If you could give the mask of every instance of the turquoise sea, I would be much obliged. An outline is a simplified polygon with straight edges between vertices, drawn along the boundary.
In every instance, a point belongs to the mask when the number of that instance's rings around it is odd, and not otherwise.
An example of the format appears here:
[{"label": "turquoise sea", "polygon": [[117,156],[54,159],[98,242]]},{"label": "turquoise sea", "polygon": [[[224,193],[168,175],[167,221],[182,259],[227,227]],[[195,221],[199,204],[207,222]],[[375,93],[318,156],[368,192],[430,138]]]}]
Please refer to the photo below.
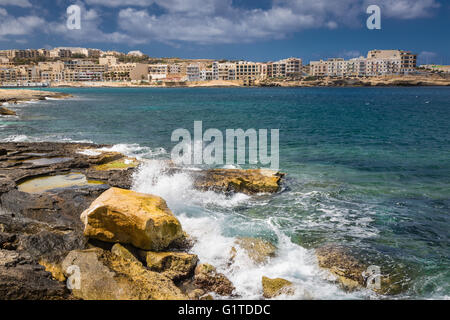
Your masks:
[{"label": "turquoise sea", "polygon": [[[168,159],[175,144],[170,141],[172,130],[185,128],[193,132],[194,120],[202,120],[204,129],[280,129],[280,170],[288,174],[282,192],[275,195],[259,195],[251,197],[239,194],[232,197],[194,190],[188,174],[165,175],[163,163],[152,161],[144,164],[135,178],[134,190],[162,195],[188,232],[199,240],[193,250],[204,261],[213,263],[233,281],[241,298],[260,299],[261,276],[282,277],[292,281],[298,288],[294,299],[349,299],[386,298],[366,290],[350,293],[343,292],[317,264],[313,249],[328,243],[345,245],[366,262],[380,267],[382,273],[394,275],[402,289],[393,298],[446,299],[450,298],[450,88],[415,87],[411,88],[123,88],[56,89],[75,95],[71,100],[51,100],[8,106],[18,112],[18,117],[0,117],[0,141],[85,141],[115,145],[113,149],[146,159]],[[237,236],[262,237],[278,244],[278,255],[265,266],[253,265],[246,256],[240,254],[230,266],[228,254]]]}]

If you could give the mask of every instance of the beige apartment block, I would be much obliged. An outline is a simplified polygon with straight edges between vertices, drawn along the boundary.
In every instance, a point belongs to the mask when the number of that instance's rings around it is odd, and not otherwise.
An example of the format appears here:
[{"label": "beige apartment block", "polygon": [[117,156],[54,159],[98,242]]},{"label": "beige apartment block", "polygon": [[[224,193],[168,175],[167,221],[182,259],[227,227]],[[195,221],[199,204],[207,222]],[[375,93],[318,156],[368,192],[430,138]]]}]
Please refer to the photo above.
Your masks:
[{"label": "beige apartment block", "polygon": [[310,61],[310,73],[312,76],[316,76],[321,77],[326,76],[328,71],[328,65],[326,61],[322,60],[318,61]]},{"label": "beige apartment block", "polygon": [[236,64],[236,72],[235,79],[238,80],[255,80],[263,78],[262,74],[261,73],[262,67],[262,63],[258,63],[246,61],[241,61],[237,63]]},{"label": "beige apartment block", "polygon": [[132,81],[136,81],[149,80],[149,68],[148,64],[136,63],[134,68],[130,71],[130,78]]},{"label": "beige apartment block", "polygon": [[269,62],[267,65],[267,71],[262,73],[267,75],[269,78],[286,77],[291,77],[301,75],[302,69],[302,59],[298,58],[288,58],[275,62]]},{"label": "beige apartment block", "polygon": [[103,81],[104,76],[107,70],[107,66],[98,64],[93,61],[76,59],[63,62],[65,66],[64,73],[64,81]]},{"label": "beige apartment block", "polygon": [[187,63],[174,63],[168,65],[168,76],[175,77],[186,76]]},{"label": "beige apartment block", "polygon": [[55,61],[57,62],[39,62],[38,65],[38,71],[40,75],[40,81],[45,82],[59,82],[64,81],[64,70],[65,66],[63,62],[59,61]]},{"label": "beige apartment block", "polygon": [[117,65],[117,57],[116,57],[112,55],[107,55],[109,56],[100,57],[99,60],[99,64],[102,65],[112,66],[113,65]]},{"label": "beige apartment block", "polygon": [[130,63],[118,63],[111,65],[104,65],[105,69],[104,74],[105,79],[109,81],[127,81],[131,80],[132,75],[135,80],[142,80],[142,74],[144,74],[145,81],[148,77],[148,65],[144,64]]},{"label": "beige apartment block", "polygon": [[372,50],[368,52],[367,59],[386,59],[386,61],[399,60],[400,64],[399,70],[397,72],[401,73],[405,73],[414,72],[416,68],[417,64],[417,55],[410,52],[411,51],[397,50]]}]

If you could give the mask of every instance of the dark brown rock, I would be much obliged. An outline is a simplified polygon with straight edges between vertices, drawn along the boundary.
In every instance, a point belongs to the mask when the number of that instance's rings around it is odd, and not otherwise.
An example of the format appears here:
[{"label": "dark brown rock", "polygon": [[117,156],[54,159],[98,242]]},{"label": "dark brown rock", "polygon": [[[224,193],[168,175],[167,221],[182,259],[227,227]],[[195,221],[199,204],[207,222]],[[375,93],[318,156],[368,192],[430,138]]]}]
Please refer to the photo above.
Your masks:
[{"label": "dark brown rock", "polygon": [[201,289],[205,292],[214,292],[220,295],[225,296],[230,296],[233,292],[235,288],[234,287],[230,280],[226,278],[222,273],[217,272],[216,268],[208,264],[201,264],[196,267],[193,281],[193,285],[197,288]]},{"label": "dark brown rock", "polygon": [[16,114],[17,113],[13,111],[4,107],[0,107],[0,115],[4,115],[15,116]]}]

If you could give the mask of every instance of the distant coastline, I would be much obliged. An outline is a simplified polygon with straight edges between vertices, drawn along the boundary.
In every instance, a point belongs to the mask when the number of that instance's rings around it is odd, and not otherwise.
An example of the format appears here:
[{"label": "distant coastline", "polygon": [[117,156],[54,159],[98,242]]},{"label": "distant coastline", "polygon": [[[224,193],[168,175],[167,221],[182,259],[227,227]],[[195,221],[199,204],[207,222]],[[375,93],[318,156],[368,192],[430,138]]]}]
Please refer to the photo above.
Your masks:
[{"label": "distant coastline", "polygon": [[24,102],[31,101],[46,100],[47,98],[58,99],[64,99],[72,97],[72,95],[65,93],[45,91],[34,90],[20,89],[0,89],[0,116],[16,116],[16,112],[4,106],[7,105],[13,105]]},{"label": "distant coastline", "polygon": [[319,78],[311,77],[307,77],[300,80],[275,79],[256,81],[250,84],[241,81],[233,80],[216,80],[192,82],[165,82],[159,85],[126,81],[120,82],[59,82],[51,85],[52,88],[76,87],[102,87],[104,88],[109,87],[113,88],[126,87],[138,88],[143,87],[168,88],[175,87],[195,88],[218,87],[369,87],[390,86],[394,87],[401,86],[450,86],[450,75],[430,75],[426,76],[420,75],[393,75],[391,76],[367,77],[366,78],[350,77],[345,78],[325,77]]}]

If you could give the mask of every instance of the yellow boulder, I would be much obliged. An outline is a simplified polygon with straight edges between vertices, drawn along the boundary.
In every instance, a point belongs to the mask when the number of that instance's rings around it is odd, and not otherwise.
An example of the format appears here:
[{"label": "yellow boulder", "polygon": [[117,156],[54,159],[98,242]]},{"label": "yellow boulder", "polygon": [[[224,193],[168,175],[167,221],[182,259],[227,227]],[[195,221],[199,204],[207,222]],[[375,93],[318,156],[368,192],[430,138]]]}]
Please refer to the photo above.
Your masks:
[{"label": "yellow boulder", "polygon": [[85,226],[84,232],[85,236],[107,242],[130,244],[140,249],[149,250],[160,251],[168,247],[173,241],[177,240],[183,236],[183,231],[180,223],[167,206],[166,202],[160,197],[117,188],[111,188],[94,201],[88,209],[82,213],[81,219]]},{"label": "yellow boulder", "polygon": [[262,279],[263,292],[263,296],[266,298],[273,298],[282,294],[291,295],[293,295],[295,291],[290,281],[280,278],[272,279],[263,276]]}]

